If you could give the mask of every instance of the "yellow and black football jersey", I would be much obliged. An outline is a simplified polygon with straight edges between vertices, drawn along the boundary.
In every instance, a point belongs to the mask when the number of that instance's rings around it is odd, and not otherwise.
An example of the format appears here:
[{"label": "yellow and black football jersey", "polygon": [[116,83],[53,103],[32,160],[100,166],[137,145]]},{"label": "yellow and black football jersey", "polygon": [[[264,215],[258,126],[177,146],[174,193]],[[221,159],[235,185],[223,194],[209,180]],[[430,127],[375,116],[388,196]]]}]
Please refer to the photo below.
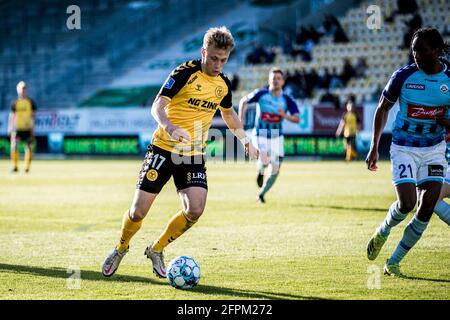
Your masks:
[{"label": "yellow and black football jersey", "polygon": [[11,110],[15,115],[14,129],[17,131],[24,131],[31,130],[33,125],[33,113],[36,109],[35,103],[31,99],[27,98],[19,98],[12,103]]},{"label": "yellow and black football jersey", "polygon": [[230,81],[222,73],[215,77],[206,74],[202,72],[200,60],[193,60],[184,63],[172,71],[159,92],[159,96],[170,101],[165,109],[169,121],[175,125],[181,127],[190,134],[192,143],[189,145],[183,144],[178,141],[172,139],[170,135],[161,127],[157,128],[153,135],[152,144],[165,150],[179,154],[190,155],[196,155],[204,153],[204,149],[208,134],[208,130],[212,124],[212,120],[217,108],[228,109],[232,107],[232,99],[230,85]]},{"label": "yellow and black football jersey", "polygon": [[351,137],[356,135],[359,121],[359,119],[358,115],[354,112],[347,112],[344,116],[344,137]]}]

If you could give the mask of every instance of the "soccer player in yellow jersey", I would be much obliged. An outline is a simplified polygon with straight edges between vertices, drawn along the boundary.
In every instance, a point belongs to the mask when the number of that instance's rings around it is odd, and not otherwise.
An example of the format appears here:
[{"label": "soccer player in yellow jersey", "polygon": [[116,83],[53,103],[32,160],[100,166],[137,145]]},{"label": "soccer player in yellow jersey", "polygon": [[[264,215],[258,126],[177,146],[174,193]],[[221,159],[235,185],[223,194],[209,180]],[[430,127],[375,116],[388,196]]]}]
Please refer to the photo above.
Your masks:
[{"label": "soccer player in yellow jersey", "polygon": [[19,98],[12,103],[8,124],[8,134],[10,137],[10,143],[11,145],[10,154],[13,167],[12,172],[18,172],[19,155],[19,151],[18,149],[20,141],[25,141],[25,172],[29,172],[32,158],[32,144],[34,141],[34,117],[36,108],[35,104],[27,95],[27,86],[24,81],[20,81],[16,86],[18,97]]},{"label": "soccer player in yellow jersey", "polygon": [[347,112],[343,116],[339,124],[336,132],[336,136],[339,137],[343,133],[345,141],[346,149],[346,156],[345,160],[350,161],[358,158],[358,154],[356,150],[356,136],[358,131],[360,131],[360,122],[359,118],[357,114],[354,110],[354,101],[351,99],[349,99],[346,104]]},{"label": "soccer player in yellow jersey", "polygon": [[242,124],[232,106],[230,81],[221,73],[234,47],[234,40],[229,30],[224,27],[210,29],[205,33],[201,53],[201,60],[187,62],[179,66],[170,74],[153,103],[151,113],[159,125],[149,146],[139,177],[135,194],[130,209],[126,211],[123,217],[121,235],[117,245],[105,261],[102,268],[103,275],[108,277],[114,274],[124,256],[128,251],[131,238],[136,234],[156,197],[172,175],[181,201],[181,210],[172,217],[159,237],[146,248],[145,255],[152,261],[153,271],[158,277],[165,278],[166,272],[163,255],[164,248],[179,237],[197,222],[204,210],[207,196],[207,182],[204,155],[204,149],[207,138],[207,133],[217,108],[219,108],[224,121],[243,145],[250,159],[257,159],[258,151],[251,145],[246,137]]}]

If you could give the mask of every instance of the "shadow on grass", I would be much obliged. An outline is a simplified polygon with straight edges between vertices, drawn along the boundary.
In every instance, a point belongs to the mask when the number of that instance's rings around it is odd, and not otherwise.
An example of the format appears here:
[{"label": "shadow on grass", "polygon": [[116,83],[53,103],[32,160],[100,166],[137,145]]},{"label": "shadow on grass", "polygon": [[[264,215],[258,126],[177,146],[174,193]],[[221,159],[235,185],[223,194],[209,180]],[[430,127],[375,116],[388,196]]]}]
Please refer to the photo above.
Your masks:
[{"label": "shadow on grass", "polygon": [[387,212],[389,208],[388,207],[384,208],[366,208],[358,207],[338,206],[315,205],[309,204],[298,204],[293,206],[297,207],[310,208],[326,209],[345,210],[359,210],[363,211],[380,212]]},{"label": "shadow on grass", "polygon": [[435,282],[442,283],[450,283],[450,280],[444,279],[439,279],[427,278],[411,276],[408,276],[404,274],[402,274],[403,278],[406,279],[410,280],[425,281]]},{"label": "shadow on grass", "polygon": [[[324,298],[283,293],[260,291],[245,290],[206,285],[199,284],[192,292],[208,295],[220,295],[229,296],[234,298],[261,299],[279,300],[292,299],[298,300],[302,299],[313,300],[326,300]],[[0,263],[0,271],[7,271],[22,274],[29,274],[33,275],[65,279],[69,278],[71,274],[65,269],[56,267],[46,268],[32,266],[5,264]],[[80,270],[81,280],[113,282],[131,282],[167,286],[168,284],[163,280],[157,280],[138,276],[120,275],[115,275],[109,278],[105,278],[100,271]]]}]

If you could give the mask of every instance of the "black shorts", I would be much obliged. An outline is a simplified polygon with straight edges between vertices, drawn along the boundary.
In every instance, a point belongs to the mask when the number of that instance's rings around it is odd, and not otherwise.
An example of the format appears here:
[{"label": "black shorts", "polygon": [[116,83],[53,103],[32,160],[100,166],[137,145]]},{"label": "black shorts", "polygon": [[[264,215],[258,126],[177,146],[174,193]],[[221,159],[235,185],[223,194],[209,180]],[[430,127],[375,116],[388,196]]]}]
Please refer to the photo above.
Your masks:
[{"label": "black shorts", "polygon": [[20,140],[25,142],[27,143],[31,143],[34,141],[34,137],[31,131],[32,130],[18,130],[12,134],[16,136],[15,137],[20,139]]},{"label": "black shorts", "polygon": [[356,144],[356,137],[354,136],[351,136],[343,138],[345,139],[345,143],[348,145],[350,145],[355,148]]},{"label": "black shorts", "polygon": [[135,188],[151,193],[159,193],[172,175],[177,191],[190,187],[202,187],[207,189],[207,181],[204,155],[192,156],[182,156],[165,150],[153,145],[149,145],[139,176],[138,182]]}]

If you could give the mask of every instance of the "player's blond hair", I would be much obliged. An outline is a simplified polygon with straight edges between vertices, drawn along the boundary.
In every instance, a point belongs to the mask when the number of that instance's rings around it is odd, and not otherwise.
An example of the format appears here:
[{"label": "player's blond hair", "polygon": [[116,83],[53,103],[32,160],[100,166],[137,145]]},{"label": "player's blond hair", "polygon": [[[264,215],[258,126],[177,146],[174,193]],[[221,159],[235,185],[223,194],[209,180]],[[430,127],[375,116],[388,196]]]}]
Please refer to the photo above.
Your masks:
[{"label": "player's blond hair", "polygon": [[216,47],[214,48],[230,51],[234,50],[235,44],[234,39],[229,29],[224,26],[220,27],[214,27],[209,29],[205,34],[203,40],[203,47],[206,49],[211,46]]},{"label": "player's blond hair", "polygon": [[25,82],[23,81],[21,81],[17,83],[16,87],[16,91],[19,93],[23,88],[27,86]]}]

